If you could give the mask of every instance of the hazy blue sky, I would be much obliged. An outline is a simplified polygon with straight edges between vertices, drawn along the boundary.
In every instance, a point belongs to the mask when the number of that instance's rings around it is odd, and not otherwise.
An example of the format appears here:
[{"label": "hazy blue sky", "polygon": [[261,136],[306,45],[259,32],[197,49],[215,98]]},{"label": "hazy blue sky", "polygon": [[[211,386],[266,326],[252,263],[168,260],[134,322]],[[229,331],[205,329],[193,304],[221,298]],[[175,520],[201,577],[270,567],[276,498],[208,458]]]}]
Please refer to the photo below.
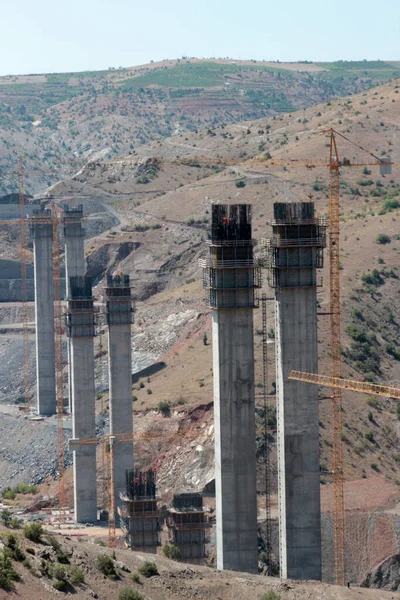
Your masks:
[{"label": "hazy blue sky", "polygon": [[0,74],[72,71],[134,65],[165,58],[175,58],[183,56],[248,58],[286,61],[290,60],[383,59],[400,60],[400,0],[337,0],[333,2],[317,0],[247,0],[163,0],[70,0],[62,2],[55,0],[0,0],[1,16],[0,57]]}]

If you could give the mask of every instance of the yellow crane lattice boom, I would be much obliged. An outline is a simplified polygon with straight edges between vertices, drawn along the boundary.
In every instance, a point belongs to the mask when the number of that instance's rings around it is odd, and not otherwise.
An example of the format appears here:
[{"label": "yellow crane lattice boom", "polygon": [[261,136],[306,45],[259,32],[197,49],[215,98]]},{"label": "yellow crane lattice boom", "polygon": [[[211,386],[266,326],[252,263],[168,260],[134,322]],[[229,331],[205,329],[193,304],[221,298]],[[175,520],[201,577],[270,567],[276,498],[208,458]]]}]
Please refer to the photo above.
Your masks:
[{"label": "yellow crane lattice boom", "polygon": [[333,377],[299,371],[292,370],[288,377],[290,379],[318,385],[328,387],[341,389],[363,393],[388,397],[396,399],[400,399],[400,388],[398,388],[377,384]]}]

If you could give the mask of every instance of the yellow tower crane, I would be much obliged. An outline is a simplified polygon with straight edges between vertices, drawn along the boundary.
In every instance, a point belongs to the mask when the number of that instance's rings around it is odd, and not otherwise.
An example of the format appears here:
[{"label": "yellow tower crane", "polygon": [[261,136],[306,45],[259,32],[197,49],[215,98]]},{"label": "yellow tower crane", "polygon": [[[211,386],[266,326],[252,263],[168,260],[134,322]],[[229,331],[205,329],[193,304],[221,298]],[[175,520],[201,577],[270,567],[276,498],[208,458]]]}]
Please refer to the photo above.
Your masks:
[{"label": "yellow tower crane", "polygon": [[397,388],[384,385],[339,378],[292,370],[288,377],[290,379],[337,389],[341,389],[363,393],[388,397],[396,399],[400,399],[400,388]]}]

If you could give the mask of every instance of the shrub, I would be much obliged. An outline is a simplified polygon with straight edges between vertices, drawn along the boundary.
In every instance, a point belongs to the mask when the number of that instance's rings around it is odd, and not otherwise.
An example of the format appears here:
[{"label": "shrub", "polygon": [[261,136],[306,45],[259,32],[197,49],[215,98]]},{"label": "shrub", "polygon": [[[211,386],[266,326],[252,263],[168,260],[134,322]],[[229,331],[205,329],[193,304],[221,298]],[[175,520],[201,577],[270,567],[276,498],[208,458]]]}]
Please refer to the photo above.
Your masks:
[{"label": "shrub", "polygon": [[381,404],[380,400],[374,396],[367,396],[366,403],[367,401],[368,406],[369,406],[379,411],[380,411],[382,407]]},{"label": "shrub", "polygon": [[73,566],[70,572],[70,581],[72,585],[79,585],[84,583],[84,574],[81,568]]},{"label": "shrub", "polygon": [[13,559],[19,561],[23,561],[25,557],[24,553],[22,551],[19,546],[19,542],[17,536],[13,533],[5,533],[2,538],[3,544],[8,548],[11,553]]},{"label": "shrub", "polygon": [[400,351],[392,344],[387,344],[385,347],[386,352],[390,355],[396,360],[400,360]]},{"label": "shrub", "polygon": [[10,522],[10,527],[13,529],[20,529],[21,527],[21,522],[17,517],[13,517]]},{"label": "shrub", "polygon": [[150,578],[159,574],[158,571],[156,564],[152,561],[147,560],[140,566],[138,570],[140,574],[147,578]]},{"label": "shrub", "polygon": [[3,498],[7,500],[14,500],[16,497],[16,492],[10,488],[2,491]]},{"label": "shrub", "polygon": [[114,560],[107,554],[102,554],[97,557],[96,565],[99,571],[100,571],[107,577],[111,579],[118,579],[118,574],[115,568]]},{"label": "shrub", "polygon": [[55,590],[60,591],[62,592],[66,590],[67,586],[67,582],[66,582],[62,580],[55,580],[57,581],[53,582],[52,586]]},{"label": "shrub", "polygon": [[237,188],[243,188],[247,185],[246,184],[244,180],[239,180],[238,182],[237,180],[235,184]]},{"label": "shrub", "polygon": [[59,552],[61,549],[61,545],[58,539],[53,535],[50,535],[50,534],[46,536],[46,540],[48,541],[49,545],[51,545],[55,552]]},{"label": "shrub", "polygon": [[280,600],[281,596],[277,593],[272,590],[269,590],[260,596],[260,600]]},{"label": "shrub", "polygon": [[377,464],[378,463],[372,463],[371,462],[370,467],[377,472],[379,472],[379,468]]},{"label": "shrub", "polygon": [[166,557],[171,559],[173,560],[177,560],[181,558],[182,556],[181,552],[178,546],[172,543],[170,543],[163,546],[163,553]]},{"label": "shrub", "polygon": [[12,554],[8,548],[4,548],[3,550],[0,550],[0,588],[1,588],[7,591],[13,589],[13,582],[18,581],[19,577],[17,573],[13,567],[12,560]]},{"label": "shrub", "polygon": [[391,239],[388,235],[384,234],[378,234],[376,238],[376,242],[379,244],[386,244],[391,243]]},{"label": "shrub", "polygon": [[367,430],[365,433],[365,437],[369,442],[374,443],[375,440],[374,439],[373,432],[371,430]]},{"label": "shrub", "polygon": [[383,202],[382,209],[379,214],[384,214],[400,207],[400,200],[399,200],[395,198],[389,198],[391,199],[387,199]]},{"label": "shrub", "polygon": [[56,579],[60,581],[66,581],[67,579],[67,573],[65,569],[62,565],[58,564],[56,564],[51,568],[50,572],[51,576]]},{"label": "shrub", "polygon": [[7,527],[9,527],[13,518],[13,514],[9,509],[5,509],[1,511],[0,516],[0,521]]},{"label": "shrub", "polygon": [[19,494],[36,494],[37,492],[37,487],[34,485],[20,484],[15,488],[15,492]]},{"label": "shrub", "polygon": [[161,400],[157,406],[158,409],[164,417],[169,417],[171,413],[171,411],[169,403]]},{"label": "shrub", "polygon": [[118,599],[119,600],[143,600],[143,596],[138,592],[129,588],[124,588],[119,592]]},{"label": "shrub", "polygon": [[364,273],[361,275],[361,279],[364,283],[375,286],[383,285],[385,282],[384,278],[381,274],[377,269],[373,269],[372,272],[368,273]]},{"label": "shrub", "polygon": [[44,531],[42,525],[39,523],[32,522],[34,523],[29,523],[25,524],[24,529],[23,527],[24,536],[31,541],[37,543],[41,541],[41,535],[42,537]]},{"label": "shrub", "polygon": [[133,573],[131,576],[132,581],[136,583],[140,583],[140,577],[138,573]]}]

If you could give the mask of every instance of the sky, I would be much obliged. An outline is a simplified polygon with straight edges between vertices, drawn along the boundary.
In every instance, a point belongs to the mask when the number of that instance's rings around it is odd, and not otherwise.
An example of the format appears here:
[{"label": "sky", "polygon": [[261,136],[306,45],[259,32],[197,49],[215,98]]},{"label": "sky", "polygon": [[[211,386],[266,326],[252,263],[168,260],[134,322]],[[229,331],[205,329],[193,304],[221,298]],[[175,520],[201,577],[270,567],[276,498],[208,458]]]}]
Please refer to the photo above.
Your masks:
[{"label": "sky", "polygon": [[332,2],[317,0],[241,0],[152,0],[148,2],[133,0],[69,0],[63,3],[52,0],[0,0],[1,18],[0,51],[0,75],[61,72],[106,69],[110,67],[127,67],[164,59],[178,58],[182,56],[291,61],[307,60],[318,61],[349,60],[400,60],[400,0],[338,0]]}]

